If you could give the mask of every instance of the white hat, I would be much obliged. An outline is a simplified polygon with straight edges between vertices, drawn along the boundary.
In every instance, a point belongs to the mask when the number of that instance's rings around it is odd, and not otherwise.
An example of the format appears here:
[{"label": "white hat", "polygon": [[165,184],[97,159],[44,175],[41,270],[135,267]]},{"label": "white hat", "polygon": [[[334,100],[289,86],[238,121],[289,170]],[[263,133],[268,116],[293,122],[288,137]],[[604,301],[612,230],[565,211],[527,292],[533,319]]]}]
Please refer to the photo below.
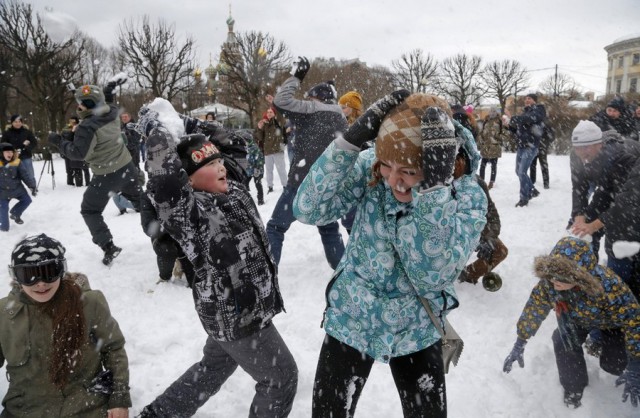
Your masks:
[{"label": "white hat", "polygon": [[602,132],[598,126],[594,122],[585,120],[581,120],[574,129],[572,133],[571,139],[573,147],[578,147],[591,145],[596,144],[603,142],[603,138]]}]

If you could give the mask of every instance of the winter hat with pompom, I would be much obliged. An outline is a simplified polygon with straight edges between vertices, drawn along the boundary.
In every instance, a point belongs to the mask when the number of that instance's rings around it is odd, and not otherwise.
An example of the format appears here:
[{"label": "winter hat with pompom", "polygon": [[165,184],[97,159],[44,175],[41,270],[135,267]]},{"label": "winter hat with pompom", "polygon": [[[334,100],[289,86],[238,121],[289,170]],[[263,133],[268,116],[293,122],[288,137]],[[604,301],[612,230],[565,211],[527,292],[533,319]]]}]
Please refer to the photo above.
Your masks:
[{"label": "winter hat with pompom", "polygon": [[601,130],[594,122],[585,120],[581,120],[574,129],[572,133],[571,139],[573,147],[579,147],[591,145],[601,143],[603,142],[603,135]]},{"label": "winter hat with pompom", "polygon": [[394,162],[401,165],[418,168],[422,167],[422,157],[423,151],[421,126],[423,117],[427,108],[432,107],[437,107],[450,117],[450,111],[448,103],[440,97],[419,93],[414,93],[408,97],[401,103],[390,111],[381,124],[376,141],[376,156],[378,160]]}]

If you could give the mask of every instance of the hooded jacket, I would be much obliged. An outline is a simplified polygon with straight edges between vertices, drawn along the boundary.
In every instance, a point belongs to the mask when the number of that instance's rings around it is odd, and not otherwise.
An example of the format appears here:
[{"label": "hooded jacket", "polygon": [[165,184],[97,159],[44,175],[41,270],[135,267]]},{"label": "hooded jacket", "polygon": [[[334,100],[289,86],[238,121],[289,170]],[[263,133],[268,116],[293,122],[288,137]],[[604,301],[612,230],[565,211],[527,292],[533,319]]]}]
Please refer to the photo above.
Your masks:
[{"label": "hooded jacket", "polygon": [[[4,409],[0,417],[65,417],[104,418],[108,409],[130,407],[128,360],[124,347],[125,341],[117,322],[111,315],[107,302],[100,291],[90,289],[85,276],[82,285],[84,310],[88,340],[83,347],[81,364],[75,368],[66,386],[60,391],[51,383],[48,373],[51,344],[52,326],[51,319],[42,312],[37,305],[15,285],[7,297],[0,300],[0,365],[5,363],[9,382],[9,388],[2,402]],[[93,379],[103,368],[113,373],[114,384],[112,395],[91,393],[87,391]]]},{"label": "hooded jacket", "polygon": [[[465,175],[453,182],[453,186],[440,188],[423,193],[413,192],[413,202],[399,203],[385,181],[370,187],[372,165],[376,160],[374,147],[359,153],[338,145],[343,137],[333,142],[316,162],[298,190],[293,209],[295,217],[303,223],[321,225],[338,219],[355,207],[356,213],[346,250],[326,290],[327,305],[323,321],[325,331],[334,338],[386,364],[390,359],[420,351],[436,343],[441,338],[418,297],[427,299],[435,315],[443,317],[459,304],[453,284],[476,247],[486,221],[487,197],[472,176]],[[479,157],[476,151],[473,156],[476,167]],[[467,141],[474,141],[469,132]],[[454,199],[451,188],[456,190]]]},{"label": "hooded jacket", "polygon": [[[551,257],[562,257],[575,263],[575,271],[580,267],[600,282],[602,288],[600,293],[594,294],[585,290],[588,284],[581,285],[580,280],[577,276],[567,278],[578,284],[572,290],[558,291],[554,289],[552,282],[543,278],[534,287],[517,323],[517,333],[519,338],[526,340],[534,336],[549,313],[556,306],[556,302],[563,300],[567,305],[569,315],[575,324],[585,329],[621,329],[624,333],[628,355],[640,359],[640,306],[628,287],[611,269],[598,265],[597,260],[588,243],[576,238],[567,237],[560,240],[551,252]],[[563,297],[562,293],[569,293],[571,297]]]},{"label": "hooded jacket", "polygon": [[23,165],[15,152],[11,161],[6,161],[1,154],[0,157],[0,199],[9,199],[16,198],[21,194],[26,192],[22,183],[26,184],[32,190],[36,188],[36,182],[27,168]]}]

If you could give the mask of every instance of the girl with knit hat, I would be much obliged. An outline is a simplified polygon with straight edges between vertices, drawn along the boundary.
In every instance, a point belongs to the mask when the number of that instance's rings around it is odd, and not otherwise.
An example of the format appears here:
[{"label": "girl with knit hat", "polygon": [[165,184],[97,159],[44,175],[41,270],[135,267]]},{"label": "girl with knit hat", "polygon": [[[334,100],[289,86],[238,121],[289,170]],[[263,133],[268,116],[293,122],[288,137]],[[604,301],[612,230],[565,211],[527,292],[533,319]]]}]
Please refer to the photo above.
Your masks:
[{"label": "girl with knit hat", "polygon": [[339,98],[338,102],[344,114],[347,119],[349,126],[353,124],[362,113],[362,98],[358,92],[354,91],[349,91]]},{"label": "girl with knit hat", "polygon": [[[478,243],[486,218],[487,200],[482,190],[470,175],[452,181],[454,161],[460,142],[469,147],[474,170],[480,160],[469,131],[452,122],[447,103],[438,97],[400,90],[378,100],[341,136],[334,140],[314,164],[299,189],[292,210],[299,221],[310,224],[321,224],[332,221],[356,207],[355,221],[345,252],[327,288],[327,303],[323,323],[326,337],[321,349],[314,384],[312,417],[345,417],[353,415],[374,361],[388,363],[393,374],[405,417],[445,417],[447,413],[444,364],[442,358],[441,337],[420,300],[428,302],[436,316],[444,318],[458,303],[453,283]],[[360,152],[361,146],[368,141],[375,141],[374,147]]]}]

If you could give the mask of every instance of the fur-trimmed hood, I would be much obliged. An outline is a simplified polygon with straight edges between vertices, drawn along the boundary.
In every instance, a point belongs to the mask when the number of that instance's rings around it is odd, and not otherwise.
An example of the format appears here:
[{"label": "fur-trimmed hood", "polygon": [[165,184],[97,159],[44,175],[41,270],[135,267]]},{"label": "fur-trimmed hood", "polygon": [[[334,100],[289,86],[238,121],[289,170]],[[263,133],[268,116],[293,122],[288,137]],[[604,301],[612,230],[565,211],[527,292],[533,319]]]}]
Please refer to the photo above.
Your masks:
[{"label": "fur-trimmed hood", "polygon": [[555,246],[550,255],[536,257],[534,263],[534,272],[540,279],[549,280],[555,280],[571,284],[575,284],[588,294],[593,296],[604,293],[600,278],[601,277],[597,264],[597,260],[589,244],[583,240],[573,237],[563,237]]}]

